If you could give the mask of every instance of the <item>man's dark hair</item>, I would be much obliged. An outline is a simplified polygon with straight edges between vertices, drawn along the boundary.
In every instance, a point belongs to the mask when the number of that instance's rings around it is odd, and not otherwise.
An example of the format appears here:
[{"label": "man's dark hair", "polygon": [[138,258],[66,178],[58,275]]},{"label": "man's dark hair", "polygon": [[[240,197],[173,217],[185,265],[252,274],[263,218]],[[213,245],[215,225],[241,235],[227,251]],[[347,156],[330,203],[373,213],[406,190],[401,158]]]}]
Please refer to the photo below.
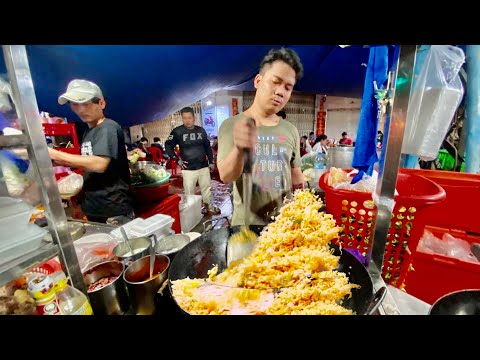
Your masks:
[{"label": "man's dark hair", "polygon": [[153,142],[160,142],[160,138],[158,137],[154,137],[153,140]]},{"label": "man's dark hair", "polygon": [[308,134],[310,135],[314,135],[314,132],[313,131]]},{"label": "man's dark hair", "polygon": [[345,136],[347,135],[347,132],[344,132],[340,135]]},{"label": "man's dark hair", "polygon": [[301,137],[304,138],[302,139],[308,140],[308,137],[305,135]]},{"label": "man's dark hair", "polygon": [[147,143],[148,141],[149,140],[145,137],[142,137],[140,140],[140,142],[146,141]]},{"label": "man's dark hair", "polygon": [[266,64],[272,65],[271,64],[276,61],[281,61],[287,64],[292,67],[296,74],[296,81],[298,82],[303,76],[303,66],[300,59],[298,55],[294,50],[287,48],[283,48],[277,49],[271,49],[268,53],[263,59],[260,65],[260,72],[261,74]]},{"label": "man's dark hair", "polygon": [[189,112],[194,116],[195,116],[193,108],[189,107],[185,107],[181,109],[180,112],[182,116],[184,113],[188,113]]}]

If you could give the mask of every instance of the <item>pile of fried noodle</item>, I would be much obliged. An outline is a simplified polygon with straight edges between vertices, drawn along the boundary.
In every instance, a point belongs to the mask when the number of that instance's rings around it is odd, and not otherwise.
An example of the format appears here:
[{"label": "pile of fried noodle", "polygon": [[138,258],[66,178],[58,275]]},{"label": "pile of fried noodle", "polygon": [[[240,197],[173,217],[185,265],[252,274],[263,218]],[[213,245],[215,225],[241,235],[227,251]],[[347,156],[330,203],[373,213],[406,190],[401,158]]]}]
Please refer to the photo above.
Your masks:
[{"label": "pile of fried noodle", "polygon": [[349,282],[346,274],[336,270],[340,258],[334,255],[329,245],[332,239],[337,238],[340,228],[336,226],[333,216],[319,211],[322,205],[321,199],[308,190],[297,190],[290,202],[287,198],[279,214],[260,235],[257,246],[247,258],[232,265],[219,275],[217,264],[208,273],[209,279],[180,279],[172,282],[173,295],[179,305],[189,314],[290,314],[294,315],[309,314],[352,314],[352,310],[342,307],[343,300],[351,296],[351,289],[360,287]]}]

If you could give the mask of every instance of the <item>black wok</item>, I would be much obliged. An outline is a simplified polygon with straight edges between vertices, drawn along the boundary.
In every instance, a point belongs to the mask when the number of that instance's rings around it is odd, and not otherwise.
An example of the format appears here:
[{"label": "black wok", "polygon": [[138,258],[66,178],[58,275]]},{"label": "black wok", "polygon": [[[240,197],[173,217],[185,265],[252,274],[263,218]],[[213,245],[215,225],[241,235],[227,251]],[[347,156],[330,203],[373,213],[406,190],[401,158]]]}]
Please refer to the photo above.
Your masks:
[{"label": "black wok", "polygon": [[[223,271],[226,267],[226,254],[227,242],[231,235],[239,231],[241,226],[234,226],[232,227],[222,228],[206,233],[197,239],[189,243],[178,252],[170,266],[168,275],[169,281],[169,289],[174,300],[171,282],[188,277],[193,278],[204,278],[208,277],[207,271],[211,269],[214,264],[218,264],[219,273]],[[374,313],[383,299],[386,293],[386,287],[382,288],[374,294],[373,289],[373,283],[369,274],[363,265],[353,255],[346,251],[340,251],[337,245],[332,244],[331,246],[334,250],[334,254],[340,257],[338,270],[346,273],[351,283],[359,284],[362,287],[358,289],[352,289],[352,298],[345,300],[343,305],[352,310],[359,315],[368,315]],[[255,226],[251,225],[250,229],[259,235],[264,226]]]},{"label": "black wok", "polygon": [[469,289],[465,290],[462,290],[449,293],[436,300],[436,301],[432,306],[429,312],[430,315],[480,315],[480,289]]}]

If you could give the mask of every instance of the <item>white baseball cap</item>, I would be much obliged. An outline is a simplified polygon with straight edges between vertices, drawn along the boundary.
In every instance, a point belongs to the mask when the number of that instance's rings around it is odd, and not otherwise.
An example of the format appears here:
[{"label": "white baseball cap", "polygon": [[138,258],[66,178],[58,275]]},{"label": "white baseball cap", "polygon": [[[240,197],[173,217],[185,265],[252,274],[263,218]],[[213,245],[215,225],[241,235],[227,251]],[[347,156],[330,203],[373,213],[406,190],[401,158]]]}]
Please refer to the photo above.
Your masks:
[{"label": "white baseball cap", "polygon": [[58,104],[63,105],[69,101],[77,103],[84,103],[89,101],[95,98],[103,98],[102,92],[98,85],[90,81],[81,79],[73,79],[68,85],[66,92],[58,98]]}]

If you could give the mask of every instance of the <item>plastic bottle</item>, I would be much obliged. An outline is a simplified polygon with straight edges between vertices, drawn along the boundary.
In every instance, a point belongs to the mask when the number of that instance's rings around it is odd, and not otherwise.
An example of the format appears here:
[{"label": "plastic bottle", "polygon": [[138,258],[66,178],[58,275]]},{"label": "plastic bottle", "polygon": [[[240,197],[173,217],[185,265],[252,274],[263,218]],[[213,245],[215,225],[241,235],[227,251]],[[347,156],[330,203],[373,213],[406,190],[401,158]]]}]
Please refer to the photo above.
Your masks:
[{"label": "plastic bottle", "polygon": [[93,311],[87,296],[81,291],[69,285],[68,284],[68,280],[63,272],[58,272],[51,275],[55,283],[55,288],[61,315],[93,315]]},{"label": "plastic bottle", "polygon": [[319,190],[319,180],[321,176],[326,170],[326,158],[325,154],[322,153],[322,151],[318,151],[317,154],[314,159],[314,173],[315,171],[314,187]]}]

